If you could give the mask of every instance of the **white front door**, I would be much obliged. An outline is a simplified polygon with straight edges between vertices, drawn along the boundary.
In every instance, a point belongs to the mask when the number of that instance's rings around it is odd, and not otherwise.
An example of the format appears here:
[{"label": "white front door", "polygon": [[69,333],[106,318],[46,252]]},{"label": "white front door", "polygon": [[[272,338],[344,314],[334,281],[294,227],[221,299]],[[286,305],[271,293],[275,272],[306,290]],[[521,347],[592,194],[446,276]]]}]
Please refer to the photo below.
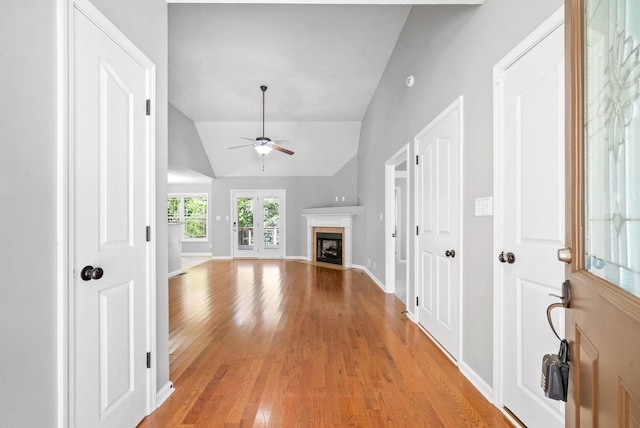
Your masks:
[{"label": "white front door", "polygon": [[[546,354],[559,352],[559,340],[554,336],[546,318],[546,307],[560,300],[548,294],[560,295],[565,267],[557,261],[557,249],[564,247],[565,232],[564,91],[564,29],[561,10],[496,67],[496,111],[497,123],[495,187],[496,204],[495,223],[495,279],[500,297],[502,337],[496,338],[502,346],[502,403],[527,426],[564,427],[564,403],[547,399],[540,386],[542,357]],[[553,312],[557,331],[561,336],[563,329],[562,309]]]},{"label": "white front door", "polygon": [[286,254],[285,244],[286,236],[286,207],[285,190],[237,191],[231,191],[232,197],[233,220],[232,225],[232,252],[234,258],[284,258]]},{"label": "white front door", "polygon": [[[148,313],[150,246],[146,238],[151,214],[147,204],[150,197],[149,166],[152,139],[146,99],[152,94],[153,67],[146,57],[142,63],[131,54],[136,49],[116,30],[108,26],[105,19],[88,5],[83,10],[93,10],[90,18],[75,6],[72,12],[71,53],[71,157],[70,166],[71,196],[73,285],[70,291],[71,306],[70,361],[70,425],[77,427],[134,427],[147,414],[148,384],[147,354],[149,350]],[[100,19],[99,26],[92,19]]]},{"label": "white front door", "polygon": [[417,158],[415,169],[416,195],[416,223],[418,236],[416,240],[416,294],[418,310],[418,321],[448,352],[454,359],[458,359],[459,345],[460,277],[460,226],[459,221],[461,184],[460,153],[462,142],[462,97],[460,97],[415,137],[415,147]]}]

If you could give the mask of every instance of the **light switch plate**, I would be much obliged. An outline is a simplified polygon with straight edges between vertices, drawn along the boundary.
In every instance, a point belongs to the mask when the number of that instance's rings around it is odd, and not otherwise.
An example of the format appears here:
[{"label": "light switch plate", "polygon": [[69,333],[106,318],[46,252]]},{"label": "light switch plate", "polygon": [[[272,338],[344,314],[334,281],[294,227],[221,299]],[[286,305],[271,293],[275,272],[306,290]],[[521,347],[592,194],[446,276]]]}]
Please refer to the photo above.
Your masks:
[{"label": "light switch plate", "polygon": [[475,198],[475,216],[492,216],[493,211],[492,208],[492,197]]}]

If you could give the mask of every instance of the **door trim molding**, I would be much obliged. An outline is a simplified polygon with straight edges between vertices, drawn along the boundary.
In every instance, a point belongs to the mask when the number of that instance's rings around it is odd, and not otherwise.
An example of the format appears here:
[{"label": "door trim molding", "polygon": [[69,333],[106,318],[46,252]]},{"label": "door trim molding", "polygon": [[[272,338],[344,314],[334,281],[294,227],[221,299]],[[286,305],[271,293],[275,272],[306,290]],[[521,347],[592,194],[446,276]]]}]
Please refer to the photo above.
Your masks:
[{"label": "door trim molding", "polygon": [[156,388],[157,378],[156,313],[156,225],[156,155],[155,151],[156,133],[156,65],[94,6],[87,0],[57,0],[57,58],[56,75],[57,85],[57,156],[56,163],[57,223],[56,232],[58,243],[57,260],[58,272],[56,280],[57,296],[56,338],[57,346],[57,414],[56,427],[61,428],[74,427],[73,413],[73,388],[74,364],[72,351],[73,343],[73,311],[70,303],[73,297],[73,256],[74,246],[73,225],[75,220],[73,213],[73,163],[72,154],[73,125],[72,108],[73,74],[71,64],[73,60],[72,31],[74,10],[78,10],[116,42],[124,50],[146,69],[148,74],[147,98],[151,100],[151,114],[147,119],[148,141],[147,154],[148,158],[147,179],[146,223],[151,227],[150,243],[147,248],[147,303],[148,313],[146,350],[152,354],[152,368],[146,372],[146,415],[156,409],[158,401]]},{"label": "door trim molding", "polygon": [[[395,194],[394,196],[396,173],[395,168],[401,163],[406,161],[407,165],[407,171],[405,175],[407,186],[406,199],[403,204],[404,212],[404,218],[402,219],[405,224],[405,239],[406,254],[409,255],[409,236],[410,190],[409,172],[411,167],[409,160],[410,147],[410,143],[405,143],[400,149],[385,162],[385,284],[384,291],[387,293],[395,293],[395,267],[394,242],[391,237],[394,226],[393,221],[395,217]],[[410,269],[410,261],[407,256],[406,271],[407,287]],[[407,302],[406,306],[408,311],[412,312],[413,306],[409,304],[409,299],[407,295]]]},{"label": "door trim molding", "polygon": [[[493,128],[494,132],[493,153],[493,199],[494,203],[493,216],[493,252],[496,256],[501,251],[500,244],[504,238],[500,227],[504,220],[502,214],[504,197],[501,184],[504,179],[502,175],[504,164],[502,157],[503,149],[505,142],[502,134],[503,122],[503,108],[502,104],[504,72],[564,23],[564,6],[562,6],[521,42],[493,67]],[[504,399],[503,392],[503,339],[504,333],[503,326],[504,320],[502,315],[504,310],[503,293],[503,284],[499,279],[499,262],[494,257],[493,270],[494,296],[493,327],[493,402],[498,408],[502,408]]]}]

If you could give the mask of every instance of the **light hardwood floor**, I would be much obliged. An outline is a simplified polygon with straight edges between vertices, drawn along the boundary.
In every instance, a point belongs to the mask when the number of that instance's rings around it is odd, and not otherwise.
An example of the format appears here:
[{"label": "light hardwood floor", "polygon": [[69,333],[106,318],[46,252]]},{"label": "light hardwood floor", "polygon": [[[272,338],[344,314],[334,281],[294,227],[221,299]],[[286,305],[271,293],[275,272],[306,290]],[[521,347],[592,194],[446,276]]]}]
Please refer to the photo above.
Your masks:
[{"label": "light hardwood floor", "polygon": [[366,274],[358,270],[335,270],[295,261],[236,260],[232,261],[213,261],[188,269],[186,274],[171,278],[169,286],[170,312],[170,371],[176,390],[163,406],[140,423],[139,427],[302,427],[510,427],[508,420],[479,393],[416,325],[403,314],[404,306],[396,296],[383,293]]}]

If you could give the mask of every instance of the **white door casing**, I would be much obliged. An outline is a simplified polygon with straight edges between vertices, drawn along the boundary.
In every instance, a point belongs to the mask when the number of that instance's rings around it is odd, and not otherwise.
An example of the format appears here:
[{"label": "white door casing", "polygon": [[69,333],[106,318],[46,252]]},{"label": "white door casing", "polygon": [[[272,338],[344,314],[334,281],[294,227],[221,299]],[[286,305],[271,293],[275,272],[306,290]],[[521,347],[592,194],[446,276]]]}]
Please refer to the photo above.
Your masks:
[{"label": "white door casing", "polygon": [[418,321],[429,333],[450,355],[453,359],[458,360],[460,346],[461,270],[461,228],[460,215],[462,203],[460,199],[462,178],[461,159],[463,140],[463,98],[459,97],[415,137],[415,151],[417,158],[415,169],[415,177],[416,189],[415,193],[417,237],[415,241],[416,273],[415,271]]},{"label": "white door casing", "polygon": [[[409,164],[408,160],[409,152],[409,144],[407,143],[401,147],[398,151],[385,162],[385,271],[385,292],[392,293],[396,291],[395,287],[396,279],[396,250],[397,240],[393,236],[394,233],[403,233],[397,226],[396,216],[398,211],[395,193],[396,185],[396,167],[404,162],[407,162],[407,174],[409,169]],[[400,224],[403,220],[408,225],[409,202],[407,198],[404,205],[404,219],[399,219]],[[406,251],[408,254],[408,236],[403,236],[400,241],[407,247]],[[407,304],[408,311],[412,314],[414,306]],[[405,277],[408,278],[409,263],[407,263]],[[409,193],[409,180],[407,180],[407,196]],[[405,229],[405,235],[408,235],[408,229]]]},{"label": "white door casing", "polygon": [[[564,403],[547,399],[540,386],[542,356],[558,352],[559,342],[550,329],[546,317],[546,307],[559,300],[548,294],[560,295],[565,267],[557,261],[557,249],[564,247],[565,198],[564,57],[564,13],[562,8],[494,67],[495,140],[494,145],[494,189],[495,211],[494,223],[495,339],[495,379],[497,404],[507,408],[527,426],[564,427]],[[562,334],[564,321],[561,310],[553,312],[555,328]],[[500,262],[497,257],[501,252],[515,254],[514,263]]]},{"label": "white door casing", "polygon": [[[155,372],[146,367],[155,345],[155,249],[148,239],[154,243],[155,187],[155,124],[152,100],[155,94],[155,65],[86,0],[73,0],[62,6],[65,14],[63,37],[67,44],[61,59],[70,78],[62,85],[67,95],[62,103],[69,115],[61,117],[61,153],[67,154],[60,164],[62,199],[67,202],[61,208],[62,228],[67,235],[63,241],[69,270],[62,280],[63,312],[61,325],[68,325],[68,333],[62,333],[60,344],[67,361],[61,369],[61,414],[58,425],[74,427],[111,427],[134,426],[155,407]],[[90,273],[88,266],[103,269],[103,276],[93,269],[94,278],[82,277],[82,272]]]}]

